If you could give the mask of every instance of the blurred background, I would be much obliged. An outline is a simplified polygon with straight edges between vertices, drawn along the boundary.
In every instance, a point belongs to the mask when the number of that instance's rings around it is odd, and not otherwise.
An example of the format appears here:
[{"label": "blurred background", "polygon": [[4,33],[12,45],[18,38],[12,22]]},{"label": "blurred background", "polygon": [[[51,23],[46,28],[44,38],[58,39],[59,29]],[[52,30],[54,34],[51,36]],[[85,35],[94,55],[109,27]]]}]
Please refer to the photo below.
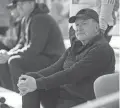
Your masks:
[{"label": "blurred background", "polygon": [[[63,34],[63,37],[66,38],[68,37],[68,26],[69,10],[69,3],[70,5],[69,1],[71,0],[37,0],[38,3],[46,3],[50,10],[50,14],[52,15],[59,25]],[[6,31],[7,27],[9,26],[9,22],[10,14],[6,8],[7,7],[5,6],[13,0],[0,0],[0,33],[1,35],[1,32]],[[6,27],[4,30],[2,29],[1,28],[3,28]]]},{"label": "blurred background", "polygon": [[[65,45],[67,49],[70,45],[68,33],[68,30],[71,25],[69,25],[68,20],[69,16],[75,15],[77,11],[83,8],[87,8],[88,7],[93,9],[96,10],[96,5],[95,7],[96,0],[37,0],[38,3],[44,3],[48,5],[46,6],[48,6],[50,10],[50,14],[52,15],[59,25],[63,35],[63,37],[65,44]],[[4,37],[6,33],[7,29],[8,31],[9,24],[10,14],[6,8],[6,5],[12,1],[13,0],[0,0],[0,37],[2,37]],[[112,38],[110,44],[114,49],[116,56],[116,71],[118,72],[120,69],[119,70],[119,65],[118,65],[120,60],[119,59],[119,50],[120,46],[119,41],[120,41],[119,26],[119,21],[120,23],[119,16],[119,12],[116,13],[117,19],[117,23],[116,25],[110,33],[110,34],[114,36]],[[0,42],[1,41],[3,40],[0,38]]]},{"label": "blurred background", "polygon": [[[64,41],[66,47],[67,49],[70,45],[69,37],[68,32],[70,26],[71,26],[68,22],[69,17],[76,14],[79,10],[83,8],[87,8],[88,7],[93,9],[96,10],[95,1],[97,0],[37,0],[38,3],[43,3],[47,4],[50,10],[50,13],[54,18],[59,25],[60,28],[62,32]],[[113,36],[110,42],[110,44],[113,48],[115,52],[116,62],[116,66],[115,68],[116,72],[120,72],[119,61],[120,63],[120,57],[119,59],[120,51],[120,42],[119,25],[120,22],[119,17],[119,12],[116,13],[117,21],[116,25],[113,28],[110,32],[109,34]],[[0,0],[0,42],[3,42],[3,37],[6,37],[6,34],[9,26],[10,14],[6,8],[6,5],[10,3],[13,0]],[[15,103],[12,99],[8,99],[8,103],[13,103],[14,106],[18,106],[16,105],[21,104],[21,101],[17,101],[19,102],[15,104]],[[12,94],[12,96],[15,95],[17,100],[21,100],[21,98],[20,96],[16,96],[16,94]],[[9,95],[5,93],[6,97]],[[1,95],[2,96],[3,92]]]}]

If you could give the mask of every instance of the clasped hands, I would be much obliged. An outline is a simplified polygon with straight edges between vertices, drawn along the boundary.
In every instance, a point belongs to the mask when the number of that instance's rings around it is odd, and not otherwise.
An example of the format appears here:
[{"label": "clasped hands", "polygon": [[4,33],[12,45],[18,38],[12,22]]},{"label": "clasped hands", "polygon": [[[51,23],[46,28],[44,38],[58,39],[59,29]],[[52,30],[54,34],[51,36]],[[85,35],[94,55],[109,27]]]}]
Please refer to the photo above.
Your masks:
[{"label": "clasped hands", "polygon": [[24,96],[25,95],[30,92],[32,92],[36,90],[37,88],[36,82],[35,78],[32,77],[27,75],[21,75],[19,78],[18,84],[17,85],[20,92],[20,95]]}]

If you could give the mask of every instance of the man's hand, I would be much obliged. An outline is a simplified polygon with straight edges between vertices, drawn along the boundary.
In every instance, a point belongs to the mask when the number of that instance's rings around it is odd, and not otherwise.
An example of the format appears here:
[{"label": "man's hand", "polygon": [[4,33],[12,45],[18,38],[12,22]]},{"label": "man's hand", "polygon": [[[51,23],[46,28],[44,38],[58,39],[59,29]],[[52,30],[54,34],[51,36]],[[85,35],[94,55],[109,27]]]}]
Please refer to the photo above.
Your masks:
[{"label": "man's hand", "polygon": [[8,54],[9,53],[5,50],[0,50],[0,64],[3,64],[7,62],[10,57]]},{"label": "man's hand", "polygon": [[6,50],[2,49],[0,50],[0,54],[6,54],[8,52]]},{"label": "man's hand", "polygon": [[36,81],[33,77],[25,75],[21,75],[20,77],[17,85],[19,89],[21,95],[26,95],[27,93],[35,91],[37,88]]}]

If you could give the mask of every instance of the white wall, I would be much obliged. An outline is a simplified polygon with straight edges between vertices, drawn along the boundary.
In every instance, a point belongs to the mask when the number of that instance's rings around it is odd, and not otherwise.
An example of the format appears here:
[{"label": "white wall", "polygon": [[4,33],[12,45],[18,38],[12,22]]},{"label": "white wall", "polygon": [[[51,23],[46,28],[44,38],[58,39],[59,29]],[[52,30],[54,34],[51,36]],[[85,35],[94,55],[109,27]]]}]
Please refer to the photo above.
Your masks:
[{"label": "white wall", "polygon": [[6,9],[6,5],[11,1],[9,0],[0,0],[0,26],[8,26],[9,24],[9,19],[8,10]]}]

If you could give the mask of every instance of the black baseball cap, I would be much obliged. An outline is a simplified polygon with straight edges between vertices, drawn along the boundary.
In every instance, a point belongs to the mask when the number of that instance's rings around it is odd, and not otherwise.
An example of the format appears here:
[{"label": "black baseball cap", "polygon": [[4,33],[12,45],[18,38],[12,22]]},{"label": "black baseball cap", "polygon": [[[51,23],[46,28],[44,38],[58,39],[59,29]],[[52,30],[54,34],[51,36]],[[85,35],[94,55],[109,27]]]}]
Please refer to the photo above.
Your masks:
[{"label": "black baseball cap", "polygon": [[77,18],[79,18],[85,20],[89,19],[93,19],[97,22],[99,23],[99,16],[96,11],[92,10],[94,9],[84,8],[86,9],[81,9],[76,15],[69,18],[69,23],[74,23]]},{"label": "black baseball cap", "polygon": [[5,7],[8,9],[13,9],[17,7],[17,0],[13,0],[13,1]]},{"label": "black baseball cap", "polygon": [[9,4],[7,5],[7,9],[13,9],[17,7],[17,2],[21,2],[32,1],[36,2],[36,0],[14,0]]}]

